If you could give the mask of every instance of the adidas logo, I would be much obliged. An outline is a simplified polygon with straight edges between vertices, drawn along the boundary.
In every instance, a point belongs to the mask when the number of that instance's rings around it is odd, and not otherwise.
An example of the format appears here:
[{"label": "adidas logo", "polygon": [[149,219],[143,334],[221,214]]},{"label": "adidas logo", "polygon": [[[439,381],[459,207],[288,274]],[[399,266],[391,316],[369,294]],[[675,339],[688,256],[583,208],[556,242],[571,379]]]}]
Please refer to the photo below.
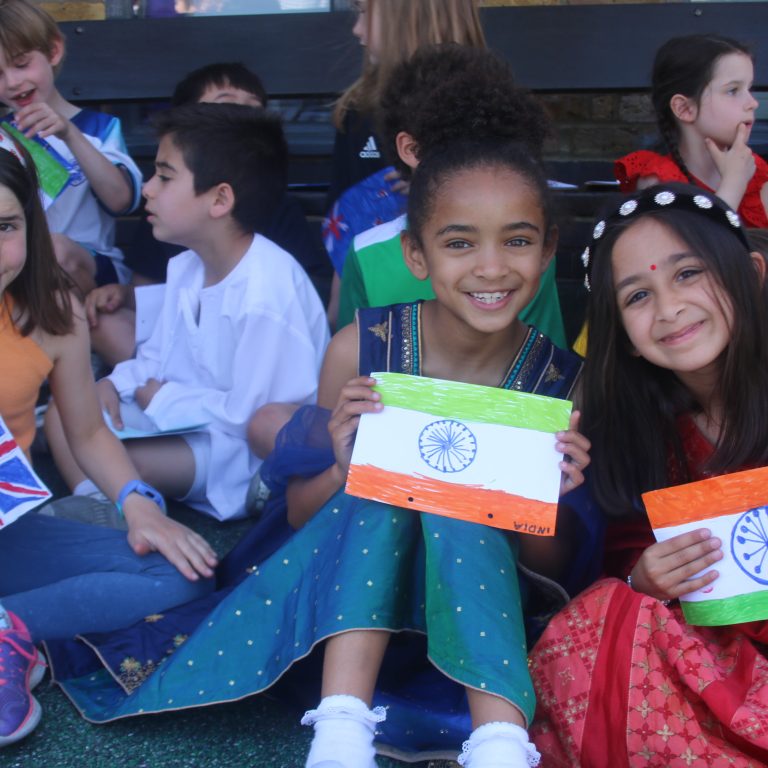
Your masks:
[{"label": "adidas logo", "polygon": [[360,151],[359,156],[362,159],[380,159],[381,155],[377,147],[376,142],[373,136],[369,136],[368,140],[362,150]]}]

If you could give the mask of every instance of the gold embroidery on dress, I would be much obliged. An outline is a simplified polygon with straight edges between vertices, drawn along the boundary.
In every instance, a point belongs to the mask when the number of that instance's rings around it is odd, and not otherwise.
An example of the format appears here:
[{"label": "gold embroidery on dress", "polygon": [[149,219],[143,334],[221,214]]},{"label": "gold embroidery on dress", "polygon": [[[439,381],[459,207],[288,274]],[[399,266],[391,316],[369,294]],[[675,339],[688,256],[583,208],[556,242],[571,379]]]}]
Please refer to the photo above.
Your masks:
[{"label": "gold embroidery on dress", "polygon": [[526,338],[510,364],[501,380],[500,384],[501,388],[509,378],[515,368],[518,361],[523,353],[527,341],[532,331],[531,328],[526,336]]},{"label": "gold embroidery on dress", "polygon": [[383,342],[386,342],[388,338],[388,324],[387,320],[369,327],[368,330],[372,333]]},{"label": "gold embroidery on dress", "polygon": [[412,373],[413,350],[412,349],[413,342],[411,330],[412,309],[412,305],[403,308],[401,315],[401,332],[402,336],[401,357],[401,372],[406,373]]},{"label": "gold embroidery on dress", "polygon": [[134,657],[125,657],[120,664],[118,677],[120,683],[127,692],[130,693],[141,685],[156,671],[166,658],[171,656],[175,650],[184,644],[188,638],[188,634],[178,634],[173,637],[173,647],[165,650],[165,658],[156,661],[151,659],[144,664]]},{"label": "gold embroidery on dress", "polygon": [[144,620],[147,623],[154,623],[159,621],[164,618],[164,614],[152,614],[145,617]]},{"label": "gold embroidery on dress", "polygon": [[553,364],[550,364],[547,369],[543,380],[547,383],[555,382],[563,378],[561,373],[557,367]]},{"label": "gold embroidery on dress", "polygon": [[[517,391],[529,391],[534,392],[538,387],[529,390],[529,388],[524,386],[531,376],[533,370],[541,354],[541,349],[544,345],[546,340],[542,334],[538,333],[533,343],[530,347],[511,388]],[[534,329],[531,330],[535,333]]]},{"label": "gold embroidery on dress", "polygon": [[152,675],[157,668],[157,664],[152,660],[143,665],[135,657],[126,657],[120,664],[119,680],[126,691],[130,693],[141,685],[146,679]]}]

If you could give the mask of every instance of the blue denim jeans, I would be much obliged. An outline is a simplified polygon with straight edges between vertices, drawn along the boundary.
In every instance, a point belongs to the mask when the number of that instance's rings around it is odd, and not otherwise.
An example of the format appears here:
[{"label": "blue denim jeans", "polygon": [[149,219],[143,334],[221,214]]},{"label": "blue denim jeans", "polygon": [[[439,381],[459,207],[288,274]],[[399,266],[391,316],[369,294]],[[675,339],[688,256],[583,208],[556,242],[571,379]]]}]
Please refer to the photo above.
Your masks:
[{"label": "blue denim jeans", "polygon": [[5,609],[16,614],[27,626],[35,642],[56,638],[69,638],[81,633],[109,631],[130,625],[147,615],[160,612],[202,596],[214,589],[214,579],[187,580],[164,556],[156,553],[140,556],[133,552],[123,531],[29,513],[0,531],[0,601]]}]

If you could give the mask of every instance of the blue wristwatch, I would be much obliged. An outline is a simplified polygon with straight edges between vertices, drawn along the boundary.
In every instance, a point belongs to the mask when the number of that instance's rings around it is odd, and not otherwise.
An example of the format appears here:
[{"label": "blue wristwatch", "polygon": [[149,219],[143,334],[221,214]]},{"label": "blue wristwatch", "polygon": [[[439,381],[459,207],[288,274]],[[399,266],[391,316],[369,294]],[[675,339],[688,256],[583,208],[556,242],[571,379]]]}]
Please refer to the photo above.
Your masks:
[{"label": "blue wristwatch", "polygon": [[137,493],[147,498],[156,503],[163,513],[166,514],[167,510],[164,498],[155,488],[139,479],[135,479],[127,482],[119,492],[116,504],[119,513],[123,516],[123,506],[126,499],[131,493]]}]

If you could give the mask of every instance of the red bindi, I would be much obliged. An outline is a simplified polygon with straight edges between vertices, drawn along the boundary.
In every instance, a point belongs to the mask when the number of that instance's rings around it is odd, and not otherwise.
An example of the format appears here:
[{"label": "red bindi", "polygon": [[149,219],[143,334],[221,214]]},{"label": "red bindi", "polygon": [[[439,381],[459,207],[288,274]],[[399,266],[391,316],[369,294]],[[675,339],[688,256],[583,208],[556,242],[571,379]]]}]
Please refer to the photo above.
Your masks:
[{"label": "red bindi", "polygon": [[655,271],[656,270],[656,266],[657,265],[653,264],[649,266],[651,271]]}]

